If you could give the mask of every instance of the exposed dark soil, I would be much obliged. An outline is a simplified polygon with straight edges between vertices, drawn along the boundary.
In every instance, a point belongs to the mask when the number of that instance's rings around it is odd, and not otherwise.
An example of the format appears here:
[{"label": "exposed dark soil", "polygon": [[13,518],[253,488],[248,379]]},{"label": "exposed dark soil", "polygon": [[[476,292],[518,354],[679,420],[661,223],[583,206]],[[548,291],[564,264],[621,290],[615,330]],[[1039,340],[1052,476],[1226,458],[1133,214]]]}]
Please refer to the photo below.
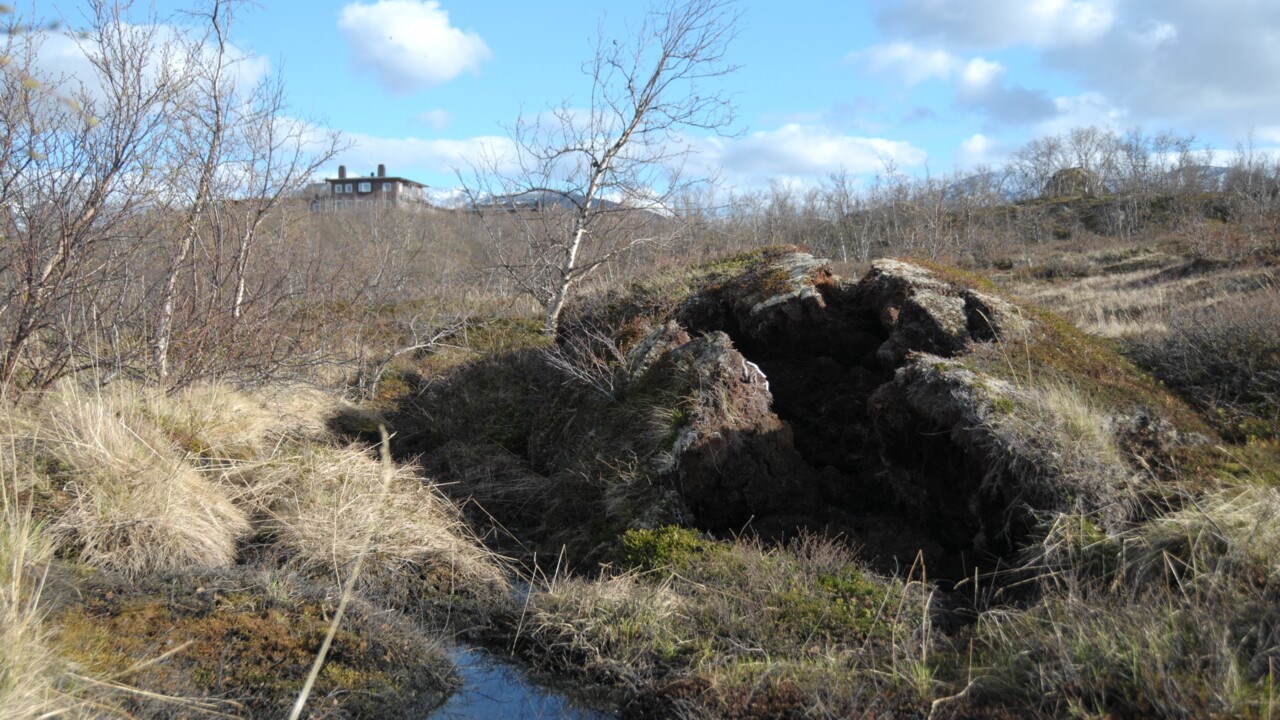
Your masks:
[{"label": "exposed dark soil", "polygon": [[[616,300],[594,316],[587,312],[561,335],[583,328],[612,338],[626,351],[658,337],[650,369],[632,377],[611,400],[584,390],[549,367],[536,351],[491,357],[440,381],[403,406],[396,421],[403,433],[392,449],[401,457],[420,457],[430,473],[452,475],[448,491],[472,499],[537,552],[589,567],[609,561],[608,548],[627,528],[685,524],[722,536],[745,532],[780,541],[804,532],[843,537],[880,571],[904,571],[922,557],[930,579],[957,580],[996,569],[1029,531],[1028,501],[1007,460],[974,439],[972,419],[946,379],[921,377],[913,352],[956,358],[997,338],[995,300],[966,286],[969,280],[901,262],[855,283],[838,279],[823,262],[804,255],[782,253],[709,285],[659,311]],[[639,439],[650,426],[646,408],[666,404],[672,412],[671,433],[658,441]],[[675,454],[674,470],[652,470],[658,452]],[[629,467],[647,473],[638,482],[622,479]],[[906,395],[919,391],[931,397],[910,407]]]},{"label": "exposed dark soil", "polygon": [[[931,577],[958,579],[972,576],[975,564],[989,570],[1010,548],[1008,544],[975,546],[982,524],[970,514],[967,492],[978,486],[982,469],[938,427],[918,426],[912,432],[887,438],[877,432],[870,408],[871,395],[893,379],[896,366],[880,348],[890,338],[876,316],[881,311],[845,285],[816,283],[823,304],[809,305],[804,313],[789,312],[787,320],[745,330],[737,320],[730,300],[711,297],[686,309],[681,320],[694,334],[722,330],[732,338],[735,347],[766,376],[773,399],[772,411],[790,427],[795,449],[812,471],[819,491],[811,508],[785,508],[777,514],[757,513],[751,526],[763,535],[789,535],[802,531],[844,536],[860,547],[867,558],[883,570],[906,569],[922,552]],[[928,488],[907,498],[903,488]],[[986,328],[971,328],[973,334],[991,336]],[[734,528],[703,526],[714,531]]]}]

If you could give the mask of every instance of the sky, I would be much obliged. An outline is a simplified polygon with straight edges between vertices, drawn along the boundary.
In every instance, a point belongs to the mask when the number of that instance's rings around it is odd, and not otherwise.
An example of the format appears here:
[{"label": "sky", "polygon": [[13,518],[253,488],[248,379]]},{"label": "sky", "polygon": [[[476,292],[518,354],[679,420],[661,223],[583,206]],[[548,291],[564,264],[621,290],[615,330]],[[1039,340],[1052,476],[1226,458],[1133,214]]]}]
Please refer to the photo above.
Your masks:
[{"label": "sky", "polygon": [[[770,182],[816,183],[842,170],[863,178],[887,168],[909,174],[964,172],[980,164],[996,164],[1030,139],[1085,126],[1192,133],[1200,143],[1228,151],[1249,137],[1261,148],[1280,147],[1280,1],[1266,0],[743,0],[727,60],[740,67],[717,86],[736,100],[737,118],[726,135],[691,135],[699,168],[714,169],[726,185],[744,190],[766,188]],[[262,0],[240,9],[230,35],[247,75],[281,73],[293,116],[339,132],[351,146],[323,170],[332,176],[340,162],[353,174],[367,174],[384,162],[389,173],[441,188],[457,185],[455,170],[499,139],[522,113],[529,117],[559,104],[579,108],[589,96],[590,78],[581,72],[598,32],[625,43],[647,7],[641,2],[470,0]],[[80,26],[84,3],[36,0],[31,14]],[[158,0],[153,9],[163,21],[181,26],[188,3]]]}]

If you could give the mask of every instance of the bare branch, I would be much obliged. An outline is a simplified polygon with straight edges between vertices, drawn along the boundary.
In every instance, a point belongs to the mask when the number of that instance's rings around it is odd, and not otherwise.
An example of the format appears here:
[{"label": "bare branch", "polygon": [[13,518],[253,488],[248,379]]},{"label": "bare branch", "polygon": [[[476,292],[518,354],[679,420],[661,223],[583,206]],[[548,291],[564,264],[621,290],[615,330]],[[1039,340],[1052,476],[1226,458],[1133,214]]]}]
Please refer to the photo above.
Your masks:
[{"label": "bare branch", "polygon": [[593,58],[582,66],[591,83],[587,107],[576,107],[568,101],[538,116],[521,115],[509,130],[515,156],[509,158],[487,157],[473,167],[473,179],[465,184],[469,200],[490,237],[496,262],[520,289],[545,307],[545,331],[551,335],[578,280],[637,247],[677,236],[679,215],[671,211],[678,197],[709,178],[685,179],[682,166],[693,149],[684,133],[691,130],[724,131],[733,123],[733,100],[720,82],[737,68],[726,61],[726,49],[737,33],[738,12],[732,0],[661,0],[652,6],[625,43],[598,34]]}]

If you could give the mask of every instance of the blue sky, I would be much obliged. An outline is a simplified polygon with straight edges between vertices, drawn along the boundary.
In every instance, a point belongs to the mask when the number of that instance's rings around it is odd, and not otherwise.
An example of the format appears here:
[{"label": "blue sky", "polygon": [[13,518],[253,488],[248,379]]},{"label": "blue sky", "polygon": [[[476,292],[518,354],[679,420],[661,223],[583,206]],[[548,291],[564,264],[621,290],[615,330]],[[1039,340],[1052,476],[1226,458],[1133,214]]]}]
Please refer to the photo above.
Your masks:
[{"label": "blue sky", "polygon": [[[739,34],[728,55],[741,69],[723,82],[738,104],[737,137],[700,142],[703,165],[720,169],[727,183],[743,188],[766,187],[771,178],[814,183],[840,168],[866,175],[890,163],[906,173],[949,172],[985,162],[995,163],[1030,138],[1082,125],[1176,130],[1228,151],[1251,130],[1262,147],[1280,146],[1280,2],[1271,0],[811,0],[742,0]],[[240,11],[230,39],[263,70],[282,71],[293,114],[341,132],[354,145],[339,158],[354,173],[368,172],[383,161],[391,172],[443,187],[455,184],[452,172],[487,137],[501,136],[518,114],[585,97],[590,84],[579,68],[591,56],[591,40],[603,21],[607,35],[626,40],[626,28],[643,14],[642,2],[600,3],[575,0],[535,3],[494,0],[314,0],[306,3],[263,0]],[[75,2],[35,3],[37,16],[65,18],[73,27],[81,10]],[[181,25],[183,4],[165,0],[155,5],[160,18]]]}]

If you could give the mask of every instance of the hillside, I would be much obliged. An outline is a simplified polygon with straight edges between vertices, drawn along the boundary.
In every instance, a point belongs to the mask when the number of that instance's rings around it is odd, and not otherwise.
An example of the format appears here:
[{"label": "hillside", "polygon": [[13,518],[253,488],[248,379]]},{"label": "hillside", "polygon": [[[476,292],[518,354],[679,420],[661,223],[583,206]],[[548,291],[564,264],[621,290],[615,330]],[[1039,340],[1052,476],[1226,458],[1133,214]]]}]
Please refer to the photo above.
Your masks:
[{"label": "hillside", "polygon": [[[534,664],[621,687],[624,713],[755,717],[866,712],[1057,715],[1074,706],[1131,716],[1258,713],[1264,695],[1221,696],[1218,682],[1265,692],[1264,650],[1229,628],[1265,627],[1269,577],[1270,519],[1278,461],[1274,436],[1229,437],[1152,376],[1058,316],[1008,298],[987,281],[942,267],[878,260],[860,280],[845,280],[813,256],[779,248],[655,277],[580,303],[550,350],[502,353],[447,374],[401,402],[397,453],[415,458],[519,542],[508,546],[554,575],[520,615],[514,643]],[[1143,674],[1126,670],[1139,657]]]},{"label": "hillside", "polygon": [[[494,672],[467,653],[490,652],[524,668],[497,681],[520,704],[545,696],[553,713],[616,713],[624,717],[1059,716],[1080,712],[1126,717],[1264,716],[1269,707],[1280,505],[1276,399],[1275,287],[1266,264],[1191,260],[1166,243],[1047,253],[986,278],[920,260],[877,259],[852,277],[798,248],[771,248],[663,271],[576,300],[556,338],[541,337],[534,322],[499,316],[471,324],[468,336],[401,359],[362,407],[295,384],[245,390],[207,382],[169,393],[119,380],[101,388],[71,381],[8,400],[3,418],[5,633],[3,706],[21,714],[280,717],[298,692],[330,626],[339,628],[313,692],[313,717],[420,717]],[[378,461],[379,424],[390,428],[389,458]]]}]

